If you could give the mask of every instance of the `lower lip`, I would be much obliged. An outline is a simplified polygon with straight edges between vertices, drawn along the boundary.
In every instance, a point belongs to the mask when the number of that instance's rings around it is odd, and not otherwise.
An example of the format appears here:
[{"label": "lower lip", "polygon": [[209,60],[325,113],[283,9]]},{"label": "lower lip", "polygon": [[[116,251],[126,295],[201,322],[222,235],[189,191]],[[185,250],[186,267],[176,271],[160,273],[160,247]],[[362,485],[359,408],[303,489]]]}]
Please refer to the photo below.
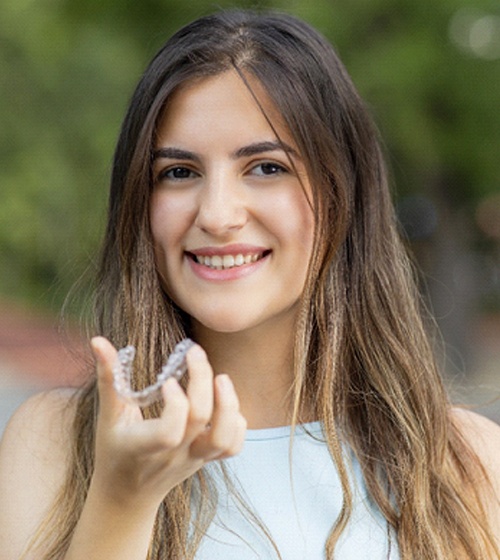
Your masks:
[{"label": "lower lip", "polygon": [[191,268],[195,275],[204,280],[213,281],[228,281],[240,279],[252,274],[263,266],[271,253],[254,262],[226,269],[217,270],[203,265],[197,262],[188,256],[185,256]]}]

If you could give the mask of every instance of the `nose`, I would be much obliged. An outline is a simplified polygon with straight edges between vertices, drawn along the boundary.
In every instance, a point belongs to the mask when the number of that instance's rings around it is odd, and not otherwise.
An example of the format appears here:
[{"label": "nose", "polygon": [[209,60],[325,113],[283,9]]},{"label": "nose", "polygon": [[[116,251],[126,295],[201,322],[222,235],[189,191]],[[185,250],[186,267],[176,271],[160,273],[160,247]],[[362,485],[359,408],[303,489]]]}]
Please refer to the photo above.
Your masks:
[{"label": "nose", "polygon": [[195,225],[206,233],[217,236],[222,236],[230,234],[240,229],[246,224],[248,217],[243,186],[239,184],[237,179],[226,174],[219,173],[215,176],[207,178],[198,195],[198,207]]}]

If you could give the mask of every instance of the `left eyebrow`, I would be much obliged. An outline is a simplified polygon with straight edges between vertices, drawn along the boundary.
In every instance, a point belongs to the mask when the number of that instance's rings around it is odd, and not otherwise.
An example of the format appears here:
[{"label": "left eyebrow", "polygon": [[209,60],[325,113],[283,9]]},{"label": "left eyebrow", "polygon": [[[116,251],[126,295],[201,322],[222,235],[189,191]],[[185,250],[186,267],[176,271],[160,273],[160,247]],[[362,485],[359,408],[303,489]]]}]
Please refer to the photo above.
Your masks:
[{"label": "left eyebrow", "polygon": [[276,141],[266,141],[262,142],[259,142],[242,147],[236,150],[231,156],[235,159],[242,157],[249,157],[267,152],[278,151],[283,151],[296,158],[299,158],[297,151],[285,143]]}]

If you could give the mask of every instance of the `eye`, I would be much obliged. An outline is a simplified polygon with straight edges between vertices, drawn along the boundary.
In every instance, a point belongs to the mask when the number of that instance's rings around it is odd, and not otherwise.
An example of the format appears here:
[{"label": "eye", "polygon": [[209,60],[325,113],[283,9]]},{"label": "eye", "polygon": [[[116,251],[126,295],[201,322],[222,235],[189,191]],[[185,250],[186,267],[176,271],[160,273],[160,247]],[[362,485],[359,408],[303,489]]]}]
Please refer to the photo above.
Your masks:
[{"label": "eye", "polygon": [[181,166],[175,166],[164,170],[159,173],[157,179],[159,181],[164,180],[177,181],[181,181],[191,179],[198,175],[193,171],[187,167]]},{"label": "eye", "polygon": [[273,162],[264,162],[259,164],[252,168],[250,174],[258,176],[269,176],[276,175],[284,173],[287,173],[287,169],[283,166]]}]

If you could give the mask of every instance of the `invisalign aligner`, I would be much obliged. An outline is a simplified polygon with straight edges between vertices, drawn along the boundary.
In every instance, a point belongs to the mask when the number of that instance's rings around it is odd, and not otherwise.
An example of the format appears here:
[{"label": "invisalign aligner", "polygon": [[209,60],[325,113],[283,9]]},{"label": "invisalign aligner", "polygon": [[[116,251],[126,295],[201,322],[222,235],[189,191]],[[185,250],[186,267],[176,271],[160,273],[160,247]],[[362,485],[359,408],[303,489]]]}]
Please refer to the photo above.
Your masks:
[{"label": "invisalign aligner", "polygon": [[190,339],[186,338],[177,344],[168,358],[167,362],[163,367],[158,375],[155,383],[139,391],[134,391],[131,386],[132,368],[136,350],[134,346],[130,345],[123,348],[118,351],[117,359],[113,369],[114,387],[117,392],[122,398],[131,403],[143,407],[147,406],[161,399],[161,388],[168,378],[173,377],[178,380],[183,376],[187,369],[186,360],[186,353],[195,343]]}]

